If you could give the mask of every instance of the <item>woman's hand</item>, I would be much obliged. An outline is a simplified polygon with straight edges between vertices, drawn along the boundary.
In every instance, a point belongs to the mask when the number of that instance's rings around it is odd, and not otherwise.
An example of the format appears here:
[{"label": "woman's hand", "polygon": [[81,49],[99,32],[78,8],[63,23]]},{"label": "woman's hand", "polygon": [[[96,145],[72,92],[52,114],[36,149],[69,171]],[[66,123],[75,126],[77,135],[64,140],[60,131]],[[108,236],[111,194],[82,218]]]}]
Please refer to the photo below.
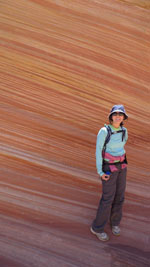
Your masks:
[{"label": "woman's hand", "polygon": [[110,179],[110,175],[107,174],[103,174],[101,177],[101,179],[106,181]]}]

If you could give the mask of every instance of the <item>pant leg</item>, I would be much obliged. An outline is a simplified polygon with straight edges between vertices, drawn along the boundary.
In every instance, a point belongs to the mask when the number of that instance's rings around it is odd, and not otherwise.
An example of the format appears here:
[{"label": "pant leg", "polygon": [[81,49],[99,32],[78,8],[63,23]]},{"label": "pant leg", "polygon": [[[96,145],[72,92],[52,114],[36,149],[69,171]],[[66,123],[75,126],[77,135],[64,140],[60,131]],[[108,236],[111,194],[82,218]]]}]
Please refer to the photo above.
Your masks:
[{"label": "pant leg", "polygon": [[104,230],[104,228],[110,216],[110,215],[112,204],[113,203],[116,192],[116,183],[119,171],[112,173],[109,180],[107,181],[102,180],[102,195],[97,212],[97,214],[95,219],[93,222],[92,227],[95,232],[103,232]]},{"label": "pant leg", "polygon": [[121,169],[121,167],[117,178],[116,185],[116,191],[113,203],[112,204],[110,219],[110,222],[112,226],[116,226],[119,225],[122,217],[122,209],[124,201],[124,197],[126,184],[126,180],[127,168]]}]

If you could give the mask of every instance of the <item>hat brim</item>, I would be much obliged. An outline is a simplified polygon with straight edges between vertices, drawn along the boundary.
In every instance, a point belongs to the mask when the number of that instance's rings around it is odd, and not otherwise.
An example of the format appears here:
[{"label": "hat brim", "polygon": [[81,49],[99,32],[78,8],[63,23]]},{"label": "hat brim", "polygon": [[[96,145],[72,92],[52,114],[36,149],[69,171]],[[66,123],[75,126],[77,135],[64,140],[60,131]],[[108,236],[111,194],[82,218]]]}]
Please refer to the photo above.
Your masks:
[{"label": "hat brim", "polygon": [[116,112],[119,112],[124,114],[126,120],[128,117],[128,115],[122,111],[118,109],[119,110],[116,110],[112,112],[109,114],[109,119],[111,115]]}]

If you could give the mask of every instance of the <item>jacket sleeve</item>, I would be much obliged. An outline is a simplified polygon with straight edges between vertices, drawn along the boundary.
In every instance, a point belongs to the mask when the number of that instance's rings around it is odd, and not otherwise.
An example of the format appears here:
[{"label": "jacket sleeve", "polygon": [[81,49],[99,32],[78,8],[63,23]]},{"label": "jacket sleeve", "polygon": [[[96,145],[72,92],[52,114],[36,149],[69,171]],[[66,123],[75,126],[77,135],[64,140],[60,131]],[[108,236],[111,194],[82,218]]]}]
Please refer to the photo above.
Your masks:
[{"label": "jacket sleeve", "polygon": [[97,136],[96,149],[96,163],[97,173],[101,176],[105,173],[102,170],[102,162],[103,164],[102,152],[105,140],[107,135],[107,131],[106,127],[102,127],[104,128],[101,128]]}]

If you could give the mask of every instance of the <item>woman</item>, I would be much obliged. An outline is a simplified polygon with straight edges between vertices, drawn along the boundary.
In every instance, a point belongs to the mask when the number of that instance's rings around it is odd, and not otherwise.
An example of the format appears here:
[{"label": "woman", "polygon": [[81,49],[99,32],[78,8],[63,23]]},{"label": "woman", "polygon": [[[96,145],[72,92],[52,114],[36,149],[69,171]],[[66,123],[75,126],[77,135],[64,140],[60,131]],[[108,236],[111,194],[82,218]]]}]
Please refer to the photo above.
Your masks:
[{"label": "woman", "polygon": [[[104,232],[104,228],[109,219],[111,226],[113,235],[120,235],[120,229],[119,225],[122,217],[122,208],[124,200],[124,197],[126,182],[127,164],[125,151],[124,146],[128,138],[127,129],[123,127],[123,121],[128,118],[123,105],[114,105],[109,115],[109,120],[110,124],[100,129],[97,137],[96,152],[96,161],[97,171],[101,178],[102,182],[102,195],[97,212],[96,217],[91,227],[91,232],[97,236],[101,241],[107,241],[109,238],[108,233]],[[107,145],[105,142],[108,138]]]}]

